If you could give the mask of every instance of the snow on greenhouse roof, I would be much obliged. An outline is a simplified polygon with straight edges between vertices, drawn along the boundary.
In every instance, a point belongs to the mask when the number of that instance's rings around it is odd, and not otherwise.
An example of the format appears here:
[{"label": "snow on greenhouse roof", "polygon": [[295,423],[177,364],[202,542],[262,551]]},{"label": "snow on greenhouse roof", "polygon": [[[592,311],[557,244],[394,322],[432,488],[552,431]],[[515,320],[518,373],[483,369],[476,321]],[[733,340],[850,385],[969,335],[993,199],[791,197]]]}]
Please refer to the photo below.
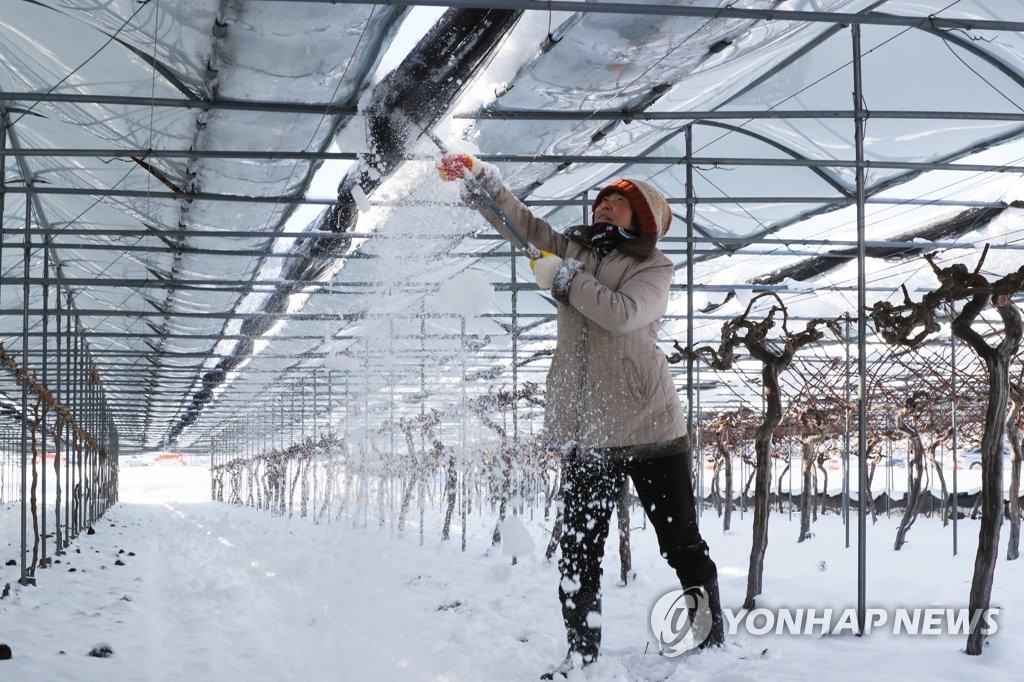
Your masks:
[{"label": "snow on greenhouse roof", "polygon": [[[422,4],[187,0],[167,2],[8,2],[0,22],[0,109],[4,122],[2,339],[7,350],[25,349],[34,372],[54,383],[60,355],[42,329],[45,310],[73,313],[89,367],[97,370],[122,448],[153,447],[172,440],[186,446],[303,427],[325,405],[370,427],[374,420],[492,390],[497,385],[543,380],[555,304],[534,286],[524,258],[512,254],[433,172],[437,150],[424,131],[497,164],[518,195],[558,227],[585,221],[595,191],[616,176],[651,180],[668,195],[676,216],[664,248],[679,270],[662,341],[687,340],[690,306],[695,344],[715,342],[722,320],[758,290],[777,290],[795,318],[856,312],[857,196],[863,190],[870,300],[891,295],[905,282],[922,282],[923,251],[974,263],[982,241],[995,248],[986,263],[995,270],[1020,261],[1019,180],[1024,154],[1024,10],[1003,2],[855,0],[627,3],[438,2]],[[27,301],[23,289],[25,224],[32,247]],[[860,189],[855,114],[864,121]],[[13,379],[0,392],[16,396]]]}]

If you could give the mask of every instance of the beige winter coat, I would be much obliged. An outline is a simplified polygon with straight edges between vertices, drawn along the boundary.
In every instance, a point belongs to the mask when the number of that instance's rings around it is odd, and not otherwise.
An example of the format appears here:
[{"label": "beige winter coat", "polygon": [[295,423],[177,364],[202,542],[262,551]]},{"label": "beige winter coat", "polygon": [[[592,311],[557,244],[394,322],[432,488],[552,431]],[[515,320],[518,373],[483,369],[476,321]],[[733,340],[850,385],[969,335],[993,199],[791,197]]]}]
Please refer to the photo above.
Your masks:
[{"label": "beige winter coat", "polygon": [[[549,223],[535,216],[497,178],[485,176],[484,183],[506,215],[535,246],[564,258],[552,286],[552,294],[559,303],[557,313],[557,341],[546,384],[545,432],[552,445],[602,451],[607,456],[645,457],[677,452],[686,445],[686,421],[664,352],[656,345],[659,322],[666,311],[674,269],[670,260],[656,248],[655,237],[638,237],[622,243],[602,259],[589,245],[589,226],[570,227],[564,234],[555,231]],[[493,212],[480,202],[469,199],[503,236],[517,243]]]}]

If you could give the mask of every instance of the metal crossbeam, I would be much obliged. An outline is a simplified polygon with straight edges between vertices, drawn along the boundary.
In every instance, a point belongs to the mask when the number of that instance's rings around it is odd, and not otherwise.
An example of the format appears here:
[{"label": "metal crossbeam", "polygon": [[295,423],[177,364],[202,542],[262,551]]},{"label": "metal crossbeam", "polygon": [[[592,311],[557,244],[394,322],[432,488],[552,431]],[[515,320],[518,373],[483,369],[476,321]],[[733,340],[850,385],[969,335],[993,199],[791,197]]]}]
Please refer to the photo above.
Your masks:
[{"label": "metal crossbeam", "polygon": [[[534,120],[575,122],[584,121],[621,121],[625,122],[666,121],[796,119],[854,119],[854,110],[743,110],[651,111],[631,112],[618,109],[573,110],[567,111],[515,108],[485,108],[475,111],[455,114],[452,118],[476,120]],[[897,110],[871,110],[867,113],[871,119],[956,120],[982,120],[1020,122],[1024,121],[1024,112]]]},{"label": "metal crossbeam", "polygon": [[272,112],[321,116],[354,116],[358,114],[357,106],[328,103],[313,103],[281,102],[257,100],[233,100],[229,99],[205,100],[194,98],[177,98],[141,97],[53,92],[8,92],[0,91],[0,102],[7,103],[14,102],[99,104],[133,106],[145,109],[156,108],[180,108],[200,110],[229,110],[259,112]]},{"label": "metal crossbeam", "polygon": [[[869,12],[860,14],[831,12],[747,8],[731,6],[715,6],[673,5],[657,3],[644,4],[620,2],[587,2],[568,0],[546,0],[541,3],[534,0],[345,0],[349,4],[368,4],[399,7],[414,6],[511,10],[542,10],[546,12],[571,12],[585,14],[616,14],[658,16],[684,16],[711,19],[746,19],[769,22],[780,21],[823,23],[847,25],[868,25],[951,30],[1024,32],[1024,21],[992,20],[969,18],[962,19],[931,16],[908,16]],[[335,4],[338,0],[307,0]]]}]

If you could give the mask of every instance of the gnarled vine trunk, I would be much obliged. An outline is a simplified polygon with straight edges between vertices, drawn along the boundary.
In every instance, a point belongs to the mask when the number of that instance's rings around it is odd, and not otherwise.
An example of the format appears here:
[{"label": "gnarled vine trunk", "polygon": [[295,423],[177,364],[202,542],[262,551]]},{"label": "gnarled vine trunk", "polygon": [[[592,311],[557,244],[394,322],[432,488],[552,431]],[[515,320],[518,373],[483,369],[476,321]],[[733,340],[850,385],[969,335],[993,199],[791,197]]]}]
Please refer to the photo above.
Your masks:
[{"label": "gnarled vine trunk", "polygon": [[1019,309],[1013,304],[1011,296],[1002,294],[992,296],[992,301],[1004,324],[1005,336],[995,349],[971,326],[989,300],[989,295],[978,294],[974,296],[952,323],[954,334],[968,343],[984,361],[988,372],[990,389],[986,409],[986,426],[981,445],[982,455],[982,515],[969,603],[972,626],[965,651],[970,655],[980,655],[988,634],[984,614],[990,609],[993,578],[998,556],[999,535],[1003,514],[1003,440],[1009,401],[1009,365],[1020,346],[1022,334],[1022,323]]},{"label": "gnarled vine trunk", "polygon": [[1010,384],[1010,408],[1007,413],[1006,427],[1006,439],[1010,447],[1011,455],[1011,475],[1009,489],[1008,515],[1010,527],[1007,552],[1007,560],[1016,560],[1019,556],[1021,510],[1020,503],[1020,486],[1021,464],[1022,458],[1020,436],[1020,424],[1022,404],[1024,400],[1024,390],[1020,385]]},{"label": "gnarled vine trunk", "polygon": [[896,420],[897,428],[907,434],[911,459],[909,464],[910,472],[910,478],[905,511],[897,531],[894,548],[897,552],[906,541],[906,536],[917,517],[923,499],[921,493],[925,470],[925,461],[924,447],[919,433],[907,420],[907,414],[913,405],[912,397],[905,406],[898,412]]},{"label": "gnarled vine trunk", "polygon": [[782,405],[778,377],[782,363],[781,358],[774,358],[775,361],[763,361],[762,378],[765,401],[764,418],[755,436],[755,457],[756,467],[754,511],[752,534],[752,545],[748,575],[747,587],[743,608],[748,609],[755,609],[755,599],[762,592],[764,560],[768,543],[768,523],[770,511],[771,459],[770,454],[773,432],[782,420]]},{"label": "gnarled vine trunk", "polygon": [[[715,477],[716,489],[721,498],[720,515],[723,519],[723,531],[729,531],[731,527],[731,517],[734,504],[733,485],[733,473],[732,458],[724,443],[722,430],[716,434],[716,446],[718,453],[718,460],[715,467]],[[721,489],[718,483],[718,471],[724,472],[725,486],[724,494],[721,493]]]},{"label": "gnarled vine trunk", "polygon": [[812,499],[816,490],[814,470],[814,466],[816,457],[815,450],[818,440],[813,438],[801,438],[801,451],[802,455],[801,466],[800,524],[798,542],[802,542],[812,536],[810,531],[811,517],[811,511],[814,506]]}]

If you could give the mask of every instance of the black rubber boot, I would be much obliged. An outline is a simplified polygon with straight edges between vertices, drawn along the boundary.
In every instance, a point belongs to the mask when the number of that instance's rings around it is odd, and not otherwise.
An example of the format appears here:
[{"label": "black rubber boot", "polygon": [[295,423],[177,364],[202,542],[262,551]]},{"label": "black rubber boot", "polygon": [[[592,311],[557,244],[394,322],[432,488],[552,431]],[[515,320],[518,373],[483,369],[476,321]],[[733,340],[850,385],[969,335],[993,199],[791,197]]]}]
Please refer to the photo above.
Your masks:
[{"label": "black rubber boot", "polygon": [[[559,665],[552,670],[541,675],[540,680],[553,680],[566,679],[570,671],[577,667],[576,662],[573,658],[573,653],[570,651]],[[580,667],[584,668],[594,662],[597,656],[583,656],[581,660],[580,654],[576,654],[577,661],[580,661]]]},{"label": "black rubber boot", "polygon": [[565,659],[557,666],[552,670],[539,676],[541,680],[548,680],[565,679],[574,666],[570,655],[567,655]]},{"label": "black rubber boot", "polygon": [[697,647],[702,650],[711,647],[722,647],[725,642],[724,625],[718,580],[714,578],[700,586],[706,598],[698,604],[698,613],[693,614],[694,620],[690,622],[699,622],[699,619],[706,618],[700,611],[709,612],[711,625],[708,635]]}]

